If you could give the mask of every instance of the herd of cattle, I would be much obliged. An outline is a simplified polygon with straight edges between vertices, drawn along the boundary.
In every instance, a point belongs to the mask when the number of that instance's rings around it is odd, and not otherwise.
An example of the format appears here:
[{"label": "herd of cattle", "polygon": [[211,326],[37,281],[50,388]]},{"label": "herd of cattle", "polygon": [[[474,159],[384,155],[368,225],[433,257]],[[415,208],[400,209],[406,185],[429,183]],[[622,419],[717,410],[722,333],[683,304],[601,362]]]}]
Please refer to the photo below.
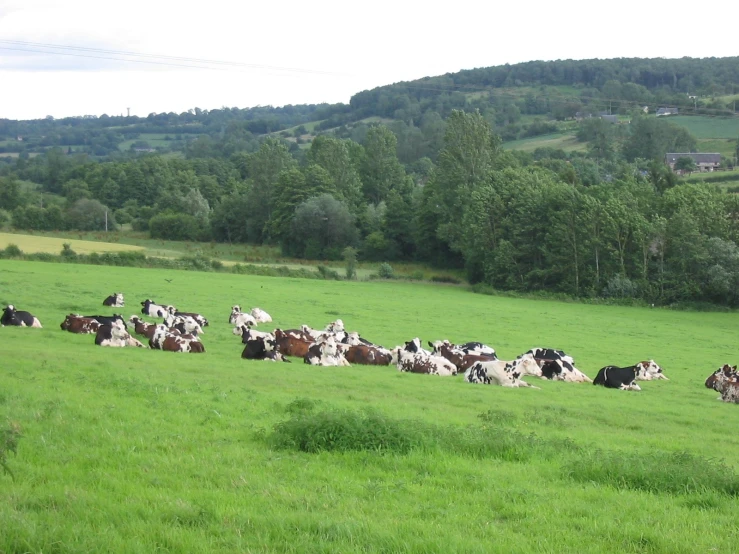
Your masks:
[{"label": "herd of cattle", "polygon": [[[304,324],[298,329],[259,331],[254,327],[272,321],[271,316],[259,307],[244,313],[237,304],[233,308],[228,322],[234,325],[233,334],[239,336],[244,346],[241,357],[245,359],[290,362],[289,357],[303,358],[306,364],[325,366],[374,365],[395,365],[399,371],[444,376],[463,374],[465,382],[510,387],[535,387],[523,380],[524,376],[571,382],[589,382],[609,388],[637,391],[642,390],[636,381],[667,379],[661,367],[652,360],[642,361],[628,367],[608,366],[601,368],[593,380],[575,367],[574,359],[561,351],[547,348],[534,348],[509,361],[499,360],[494,349],[477,341],[455,345],[446,340],[428,342],[428,351],[417,337],[389,350],[363,338],[356,332],[347,332],[341,319],[331,322],[322,330],[315,330]],[[205,353],[205,348],[199,338],[209,321],[200,314],[180,311],[171,305],[160,305],[149,299],[141,302],[141,313],[147,317],[162,319],[161,323],[150,323],[133,314],[128,321],[135,334],[148,339],[149,348],[177,352]],[[144,347],[143,343],[129,334],[127,324],[120,315],[109,316],[69,314],[61,324],[61,329],[74,333],[95,333],[95,345],[118,347]],[[739,403],[739,374],[735,366],[724,365],[706,379],[705,386],[718,391],[725,402]],[[9,305],[3,310],[0,325],[41,327],[39,320],[31,314]],[[124,307],[123,293],[115,293],[105,299],[102,305],[110,307]]]}]

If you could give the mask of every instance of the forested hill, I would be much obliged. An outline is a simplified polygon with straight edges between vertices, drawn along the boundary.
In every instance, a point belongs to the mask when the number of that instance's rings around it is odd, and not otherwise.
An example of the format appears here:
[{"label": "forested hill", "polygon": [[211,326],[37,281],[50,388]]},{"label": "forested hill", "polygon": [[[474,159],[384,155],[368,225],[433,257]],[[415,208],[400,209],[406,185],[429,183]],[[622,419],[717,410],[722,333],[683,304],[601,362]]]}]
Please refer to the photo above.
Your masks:
[{"label": "forested hill", "polygon": [[[27,121],[0,119],[0,153],[41,152],[51,147],[64,147],[69,152],[82,152],[99,157],[124,152],[183,151],[198,138],[207,137],[222,155],[258,148],[259,136],[280,132],[298,145],[327,130],[343,138],[362,138],[368,124],[390,120],[421,129],[426,145],[417,147],[418,152],[401,155],[407,163],[426,155],[432,157],[439,147],[433,129],[455,109],[467,111],[479,109],[506,141],[553,132],[558,129],[556,122],[571,119],[580,111],[628,115],[647,106],[652,113],[660,106],[677,106],[684,112],[733,116],[739,84],[739,57],[724,58],[638,59],[538,61],[469,70],[384,86],[355,94],[348,104],[303,105],[278,107],[228,108],[205,110],[195,108],[183,113],[152,113],[145,117],[108,115],[109,114]],[[402,125],[395,133],[402,142]]]}]

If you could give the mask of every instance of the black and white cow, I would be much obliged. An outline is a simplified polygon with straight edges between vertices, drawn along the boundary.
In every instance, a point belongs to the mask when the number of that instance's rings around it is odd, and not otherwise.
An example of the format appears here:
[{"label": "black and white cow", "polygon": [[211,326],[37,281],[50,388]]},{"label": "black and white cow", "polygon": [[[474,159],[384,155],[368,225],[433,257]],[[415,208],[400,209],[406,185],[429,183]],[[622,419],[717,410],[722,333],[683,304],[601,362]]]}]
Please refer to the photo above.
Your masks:
[{"label": "black and white cow", "polygon": [[148,299],[140,303],[143,307],[142,308],[141,313],[150,317],[157,318],[164,318],[169,312],[169,308],[174,308],[171,306],[165,306],[156,304],[153,300]]},{"label": "black and white cow", "polygon": [[275,337],[273,333],[257,331],[253,329],[246,325],[241,325],[243,326],[234,327],[233,332],[234,335],[242,337],[242,343],[245,344],[247,339],[247,337],[253,339],[259,339],[274,340]]},{"label": "black and white cow", "polygon": [[414,353],[420,353],[431,357],[432,353],[422,347],[420,339],[417,336],[410,341],[405,342],[403,347],[398,347],[407,352]]},{"label": "black and white cow", "polygon": [[662,368],[653,360],[640,361],[636,366],[638,368],[636,380],[642,380],[646,381],[655,380],[669,380],[664,374]]},{"label": "black and white cow", "polygon": [[616,388],[622,390],[640,391],[642,389],[635,382],[640,369],[637,365],[627,367],[607,366],[600,369],[593,382],[594,385],[601,385],[607,388]]},{"label": "black and white cow", "polygon": [[41,328],[42,326],[39,320],[29,312],[16,310],[15,305],[9,305],[4,308],[2,316],[0,318],[0,326],[11,326],[30,327]]},{"label": "black and white cow", "polygon": [[248,328],[243,336],[242,341],[245,346],[241,356],[244,359],[250,359],[272,361],[281,361],[291,363],[286,357],[277,350],[276,342],[275,338],[251,337]]},{"label": "black and white cow", "polygon": [[569,382],[592,382],[592,380],[580,370],[574,367],[574,359],[570,356],[566,355],[563,351],[544,348],[534,348],[525,353],[532,355],[542,370],[542,377],[548,379]]},{"label": "black and white cow", "polygon": [[204,333],[200,323],[190,316],[175,315],[168,313],[164,319],[164,323],[169,329],[174,328],[178,330],[183,334],[191,334],[196,336]]},{"label": "black and white cow", "polygon": [[304,357],[304,363],[312,365],[325,366],[350,366],[349,363],[339,351],[337,346],[337,342],[332,335],[308,347],[308,351]]},{"label": "black and white cow", "polygon": [[113,316],[93,315],[87,315],[82,317],[95,320],[102,325],[110,325],[114,324],[118,321],[123,326],[124,330],[128,328],[122,316],[118,314],[114,314]]},{"label": "black and white cow", "polygon": [[127,332],[125,327],[118,321],[113,323],[100,325],[97,330],[95,340],[95,344],[99,346],[116,347],[124,347],[128,346],[141,347],[145,347],[142,343],[133,337]]},{"label": "black and white cow", "polygon": [[124,307],[124,295],[121,293],[113,293],[105,299],[102,304],[105,306],[114,307]]},{"label": "black and white cow", "polygon": [[541,377],[542,371],[531,354],[526,354],[514,360],[510,361],[497,360],[493,360],[485,362],[478,362],[471,366],[465,373],[465,381],[470,383],[499,385],[505,387],[525,387],[538,388],[524,381],[522,377],[527,375]]}]

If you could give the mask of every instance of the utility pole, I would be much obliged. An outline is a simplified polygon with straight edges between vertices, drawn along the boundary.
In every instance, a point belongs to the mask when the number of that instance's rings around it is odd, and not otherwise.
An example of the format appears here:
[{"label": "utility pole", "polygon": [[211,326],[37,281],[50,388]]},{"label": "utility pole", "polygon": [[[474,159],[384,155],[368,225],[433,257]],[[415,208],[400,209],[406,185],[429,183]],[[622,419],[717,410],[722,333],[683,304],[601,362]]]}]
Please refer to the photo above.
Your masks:
[{"label": "utility pole", "polygon": [[108,212],[106,209],[105,214],[105,230],[107,233],[108,229]]},{"label": "utility pole", "polygon": [[128,107],[127,108],[127,117],[130,117],[130,109],[132,108]]}]

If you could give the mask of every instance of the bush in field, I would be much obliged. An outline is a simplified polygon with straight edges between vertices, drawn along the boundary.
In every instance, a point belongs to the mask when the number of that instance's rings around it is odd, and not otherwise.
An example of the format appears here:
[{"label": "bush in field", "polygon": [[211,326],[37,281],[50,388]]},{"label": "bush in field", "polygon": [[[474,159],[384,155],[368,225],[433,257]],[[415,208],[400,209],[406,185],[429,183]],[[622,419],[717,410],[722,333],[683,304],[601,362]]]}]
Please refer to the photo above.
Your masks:
[{"label": "bush in field", "polygon": [[3,257],[10,258],[21,257],[23,254],[22,250],[15,244],[12,243],[7,245],[3,252]]},{"label": "bush in field", "polygon": [[151,218],[148,225],[151,237],[160,239],[186,241],[196,241],[201,240],[207,236],[208,228],[203,221],[192,215],[180,213],[163,213]]},{"label": "bush in field", "polygon": [[389,263],[382,263],[378,269],[378,277],[385,279],[392,279],[394,276],[394,271],[392,267]]}]

